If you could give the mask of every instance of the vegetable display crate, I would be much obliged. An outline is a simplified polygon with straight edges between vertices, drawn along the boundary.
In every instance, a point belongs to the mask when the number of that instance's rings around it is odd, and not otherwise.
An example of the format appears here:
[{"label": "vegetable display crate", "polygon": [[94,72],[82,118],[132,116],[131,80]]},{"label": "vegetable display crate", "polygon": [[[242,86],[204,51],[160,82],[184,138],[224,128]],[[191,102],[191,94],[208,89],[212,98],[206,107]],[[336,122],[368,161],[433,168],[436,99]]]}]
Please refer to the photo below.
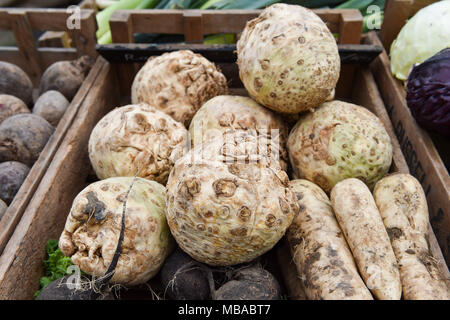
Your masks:
[{"label": "vegetable display crate", "polygon": [[[33,82],[34,87],[38,87],[40,77],[47,67],[56,61],[65,60],[72,60],[83,55],[96,55],[95,46],[95,33],[96,25],[94,11],[90,10],[81,10],[80,29],[68,30],[66,24],[68,16],[65,10],[51,9],[0,9],[0,29],[13,31],[18,47],[0,47],[0,61],[8,62],[16,65],[26,72]],[[77,114],[78,110],[92,86],[97,75],[99,66],[95,66],[87,77],[84,83],[79,89],[39,157],[32,167],[27,177],[0,222],[0,253],[2,252],[14,230],[21,218],[33,194],[37,188],[59,146]],[[37,47],[33,34],[37,30],[66,30],[70,32],[75,40],[76,48],[70,49],[61,49]]]},{"label": "vegetable display crate", "polygon": [[[20,222],[0,258],[0,299],[31,299],[39,286],[39,280],[43,273],[43,261],[45,257],[45,245],[48,239],[58,239],[63,229],[74,198],[88,184],[95,180],[88,156],[88,143],[91,132],[100,119],[114,108],[130,103],[129,89],[136,71],[149,56],[182,49],[189,49],[201,54],[219,66],[228,80],[231,94],[247,95],[239,78],[234,45],[224,45],[208,46],[197,44],[174,45],[116,44],[98,48],[102,55],[108,58],[108,63],[103,57],[99,57],[92,71],[93,75],[89,83],[90,89],[81,104],[76,117],[68,130],[38,188],[34,194]],[[336,92],[336,99],[349,101],[366,107],[378,116],[387,130],[393,145],[393,160],[390,172],[408,173],[409,171],[381,96],[372,73],[367,64],[380,52],[380,48],[373,46],[347,45],[360,43],[362,18],[359,12],[355,10],[355,18],[346,24],[342,24],[342,15],[333,10],[325,10],[328,15],[322,15],[316,11],[327,23],[332,32],[339,32],[339,49],[342,64],[341,73]],[[131,42],[133,32],[169,32],[168,27],[163,28],[165,22],[173,18],[153,16],[154,12],[137,12],[137,19],[132,12],[118,12],[111,20],[111,28],[116,42]],[[289,299],[301,299],[305,298],[291,254],[283,238],[270,253],[279,257],[275,262],[280,270],[278,279],[286,285]],[[231,26],[237,34],[244,26],[246,21],[256,16],[259,11],[245,18],[230,16],[221,18],[215,17],[213,21],[220,28],[218,21],[232,20],[227,29],[214,30],[214,32],[231,32]],[[447,279],[449,274],[433,232],[430,227],[428,238],[430,251]],[[173,32],[185,32],[184,11],[173,11],[179,21],[175,24],[166,23],[174,27]],[[202,31],[198,35],[212,31],[206,28],[208,19],[201,13]],[[349,69],[351,77],[345,77]],[[350,24],[354,28],[345,29]],[[209,10],[206,14],[215,14]],[[129,72],[125,78],[124,71]],[[166,11],[160,14],[170,14]]]},{"label": "vegetable display crate", "polygon": [[[75,197],[86,185],[93,181],[92,171],[88,155],[88,141],[92,130],[101,118],[115,107],[121,106],[130,102],[130,96],[120,95],[119,84],[119,64],[110,64],[99,56],[96,66],[96,77],[89,92],[83,102],[76,118],[66,135],[14,234],[0,259],[0,299],[30,299],[39,286],[39,280],[43,272],[42,261],[45,255],[45,242],[51,238],[58,238],[63,230],[67,215]],[[408,168],[404,159],[381,97],[372,74],[366,65],[356,66],[356,77],[349,95],[335,97],[362,105],[376,114],[384,124],[392,140],[394,153],[391,172],[408,172]],[[230,80],[230,94],[245,95],[245,90],[238,79],[238,65],[228,62],[236,56],[233,50],[220,50],[220,46],[214,48],[197,45],[171,46],[171,50],[191,48],[194,52],[201,52],[209,59],[215,58],[214,62],[220,66],[228,64],[228,68],[222,69],[225,75]],[[289,250],[282,241],[273,249],[278,257],[277,263],[281,271],[281,280],[286,284],[289,299],[300,299],[304,297]],[[445,264],[433,234],[430,229],[429,241],[432,254],[446,273]],[[136,45],[122,46],[122,50],[134,51],[143,54],[142,50],[136,50]],[[153,46],[149,54],[167,50],[164,46]],[[342,59],[349,55],[341,48]],[[341,80],[337,86],[346,85]],[[17,281],[21,282],[22,286],[17,286]],[[133,298],[139,299],[139,295]]]},{"label": "vegetable display crate", "polygon": [[[448,265],[450,265],[450,177],[446,167],[435,145],[436,139],[433,140],[429,133],[418,126],[409,109],[406,102],[406,92],[401,82],[393,77],[390,68],[388,53],[384,50],[371,64],[370,67],[376,80],[402,149],[411,172],[421,183],[426,194],[430,213],[430,221]],[[381,45],[381,41],[374,32],[368,34],[365,43]],[[449,153],[447,140],[446,145],[441,152]]]}]

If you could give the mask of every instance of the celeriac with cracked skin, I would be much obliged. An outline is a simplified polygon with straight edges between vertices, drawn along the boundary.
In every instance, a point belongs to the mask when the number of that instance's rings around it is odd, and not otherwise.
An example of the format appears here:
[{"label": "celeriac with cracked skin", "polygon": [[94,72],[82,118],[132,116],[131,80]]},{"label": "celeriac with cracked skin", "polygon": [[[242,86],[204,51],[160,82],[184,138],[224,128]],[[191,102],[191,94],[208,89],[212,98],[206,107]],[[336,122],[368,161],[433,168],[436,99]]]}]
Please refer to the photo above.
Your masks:
[{"label": "celeriac with cracked skin", "polygon": [[208,100],[197,112],[193,118],[189,127],[189,131],[191,142],[193,147],[221,135],[228,130],[241,130],[267,137],[272,141],[271,150],[274,159],[278,156],[282,169],[287,171],[288,163],[288,158],[286,148],[286,143],[289,132],[288,127],[280,116],[268,109],[260,105],[251,98],[242,96],[221,95]]},{"label": "celeriac with cracked skin", "polygon": [[131,100],[133,104],[144,102],[149,104],[157,108],[188,127],[192,118],[198,109],[207,101],[215,96],[227,93],[227,82],[225,77],[215,65],[199,54],[196,54],[189,50],[177,50],[179,51],[165,53],[156,57],[150,57],[145,64],[136,75],[132,84],[131,93]]},{"label": "celeriac with cracked skin", "polygon": [[73,263],[89,275],[98,276],[104,276],[114,256],[118,242],[125,201],[126,201],[125,216],[125,230],[121,253],[111,282],[126,285],[135,285],[145,283],[158,272],[165,259],[171,253],[173,242],[165,217],[165,187],[158,183],[137,177],[133,183],[134,177],[114,177],[93,183],[80,192],[74,200],[63,231],[59,240],[59,246],[64,255],[71,257]]},{"label": "celeriac with cracked skin", "polygon": [[114,109],[100,120],[92,131],[89,141],[89,157],[92,165],[99,179],[118,176],[137,176],[156,181],[162,184],[166,183],[170,172],[176,160],[185,154],[188,149],[188,132],[182,124],[174,120],[170,116],[147,104],[142,103],[135,105],[129,105]]},{"label": "celeriac with cracked skin", "polygon": [[172,233],[180,247],[197,261],[216,266],[226,266],[250,261],[271,249],[282,237],[298,210],[294,194],[291,189],[287,174],[281,170],[278,161],[272,162],[269,155],[258,154],[258,138],[245,132],[234,132],[224,139],[220,137],[205,143],[193,149],[176,163],[170,175],[167,185],[167,220]]}]

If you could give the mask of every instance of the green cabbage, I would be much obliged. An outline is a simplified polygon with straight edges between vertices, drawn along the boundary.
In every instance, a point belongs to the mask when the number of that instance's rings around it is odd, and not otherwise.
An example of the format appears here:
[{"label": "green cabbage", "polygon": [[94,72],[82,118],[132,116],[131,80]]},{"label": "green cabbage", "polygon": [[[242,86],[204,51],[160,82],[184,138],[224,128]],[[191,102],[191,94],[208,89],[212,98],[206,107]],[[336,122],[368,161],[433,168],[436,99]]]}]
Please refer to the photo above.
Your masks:
[{"label": "green cabbage", "polygon": [[450,0],[444,0],[432,4],[418,11],[406,24],[401,30],[397,37],[392,44],[390,49],[391,63],[391,71],[394,76],[401,80],[406,80],[410,71],[414,64],[421,63],[435,54],[445,48],[450,47]]}]

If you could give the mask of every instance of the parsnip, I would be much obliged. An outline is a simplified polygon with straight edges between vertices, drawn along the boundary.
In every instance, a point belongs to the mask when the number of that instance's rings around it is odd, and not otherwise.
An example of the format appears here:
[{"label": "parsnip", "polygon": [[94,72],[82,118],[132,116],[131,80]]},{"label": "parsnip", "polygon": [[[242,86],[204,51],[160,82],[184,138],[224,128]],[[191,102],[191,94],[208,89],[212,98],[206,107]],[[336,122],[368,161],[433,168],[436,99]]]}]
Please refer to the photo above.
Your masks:
[{"label": "parsnip", "polygon": [[330,201],[324,191],[314,184],[306,180],[292,180],[291,185],[297,197],[300,210],[287,232],[287,236],[298,272],[301,278],[308,299],[336,299],[340,300],[345,299],[372,300],[373,298],[360,276],[349,248],[334,215]]},{"label": "parsnip", "polygon": [[400,299],[402,291],[400,277],[396,259],[386,230],[381,217],[371,193],[367,186],[361,181],[355,178],[351,178],[342,181],[335,185],[331,192],[331,201],[337,219],[343,231],[354,257],[360,273],[367,286],[377,299]]},{"label": "parsnip", "polygon": [[374,197],[388,234],[399,264],[404,299],[419,300],[450,300],[449,290],[444,279],[439,270],[435,260],[430,253],[427,239],[429,219],[426,198],[420,183],[412,176],[408,174],[396,174],[384,178],[377,183],[374,190]]}]

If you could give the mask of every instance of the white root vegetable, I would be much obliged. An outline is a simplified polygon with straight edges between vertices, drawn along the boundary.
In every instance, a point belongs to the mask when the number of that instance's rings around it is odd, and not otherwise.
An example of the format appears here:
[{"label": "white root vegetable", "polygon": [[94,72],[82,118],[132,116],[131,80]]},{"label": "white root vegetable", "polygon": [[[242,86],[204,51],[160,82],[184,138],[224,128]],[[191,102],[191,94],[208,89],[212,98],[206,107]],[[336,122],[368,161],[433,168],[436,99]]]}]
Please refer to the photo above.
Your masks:
[{"label": "white root vegetable", "polygon": [[306,180],[292,180],[291,185],[298,199],[299,213],[294,219],[287,232],[287,238],[289,242],[298,273],[301,279],[307,298],[311,300],[342,300],[346,299],[367,300],[374,299],[360,276],[352,254],[336,219],[329,198],[322,189],[313,183]]},{"label": "white root vegetable", "polygon": [[349,245],[361,275],[367,286],[377,299],[388,300],[396,300],[401,298],[402,290],[399,272],[396,259],[385,227],[372,195],[368,188],[362,181],[355,178],[351,178],[342,181],[335,185],[331,192],[331,201],[336,217]]},{"label": "white root vegetable", "polygon": [[117,176],[137,176],[165,184],[175,161],[186,153],[188,148],[188,132],[182,124],[174,120],[168,115],[142,102],[143,104],[129,105],[114,109],[100,120],[92,131],[89,141],[89,155],[93,168],[100,179]]},{"label": "white root vegetable", "polygon": [[195,54],[189,50],[181,50],[173,52],[167,53],[157,57],[150,57],[145,64],[136,75],[133,81],[131,91],[131,100],[133,104],[144,102],[149,104],[157,108],[188,127],[192,118],[198,109],[207,101],[217,95],[226,94],[227,90],[227,81],[225,77],[215,65],[199,54]]},{"label": "white root vegetable", "polygon": [[140,178],[126,177],[116,177],[94,182],[80,192],[74,200],[70,213],[67,218],[64,230],[59,241],[59,246],[63,254],[71,257],[73,263],[86,273],[95,276],[104,276],[115,254],[121,229],[121,223],[124,211],[124,202],[126,201],[125,229],[121,252],[111,282],[127,285],[135,285],[145,283],[157,273],[174,246],[165,217],[165,187],[155,182]]},{"label": "white root vegetable", "polygon": [[240,78],[248,92],[259,103],[271,109],[285,113],[298,113],[318,106],[328,99],[335,87],[340,74],[340,62],[338,50],[335,39],[325,23],[312,11],[300,6],[277,3],[268,7],[255,19],[248,21],[237,44],[238,65]]},{"label": "white root vegetable", "polygon": [[189,129],[190,136],[193,147],[219,136],[229,130],[242,130],[269,137],[273,143],[271,143],[273,158],[279,158],[282,169],[287,170],[288,155],[286,149],[286,143],[289,132],[288,127],[280,116],[268,109],[260,105],[252,99],[248,97],[241,96],[221,95],[208,100],[198,111],[193,118],[190,124]]},{"label": "white root vegetable", "polygon": [[429,220],[426,198],[420,183],[412,176],[408,174],[395,174],[384,178],[377,183],[374,190],[374,198],[382,218],[398,261],[403,289],[403,298],[410,300],[446,300],[450,299],[449,289],[443,276],[430,252],[427,240]]},{"label": "white root vegetable", "polygon": [[219,266],[233,265],[250,261],[270,250],[282,237],[298,210],[295,196],[290,187],[288,175],[278,166],[278,161],[272,162],[270,155],[258,154],[258,146],[265,143],[261,136],[255,137],[245,132],[234,132],[224,139],[218,138],[197,146],[176,162],[167,182],[167,208],[166,215],[170,229],[180,248],[196,260],[210,265]]}]

